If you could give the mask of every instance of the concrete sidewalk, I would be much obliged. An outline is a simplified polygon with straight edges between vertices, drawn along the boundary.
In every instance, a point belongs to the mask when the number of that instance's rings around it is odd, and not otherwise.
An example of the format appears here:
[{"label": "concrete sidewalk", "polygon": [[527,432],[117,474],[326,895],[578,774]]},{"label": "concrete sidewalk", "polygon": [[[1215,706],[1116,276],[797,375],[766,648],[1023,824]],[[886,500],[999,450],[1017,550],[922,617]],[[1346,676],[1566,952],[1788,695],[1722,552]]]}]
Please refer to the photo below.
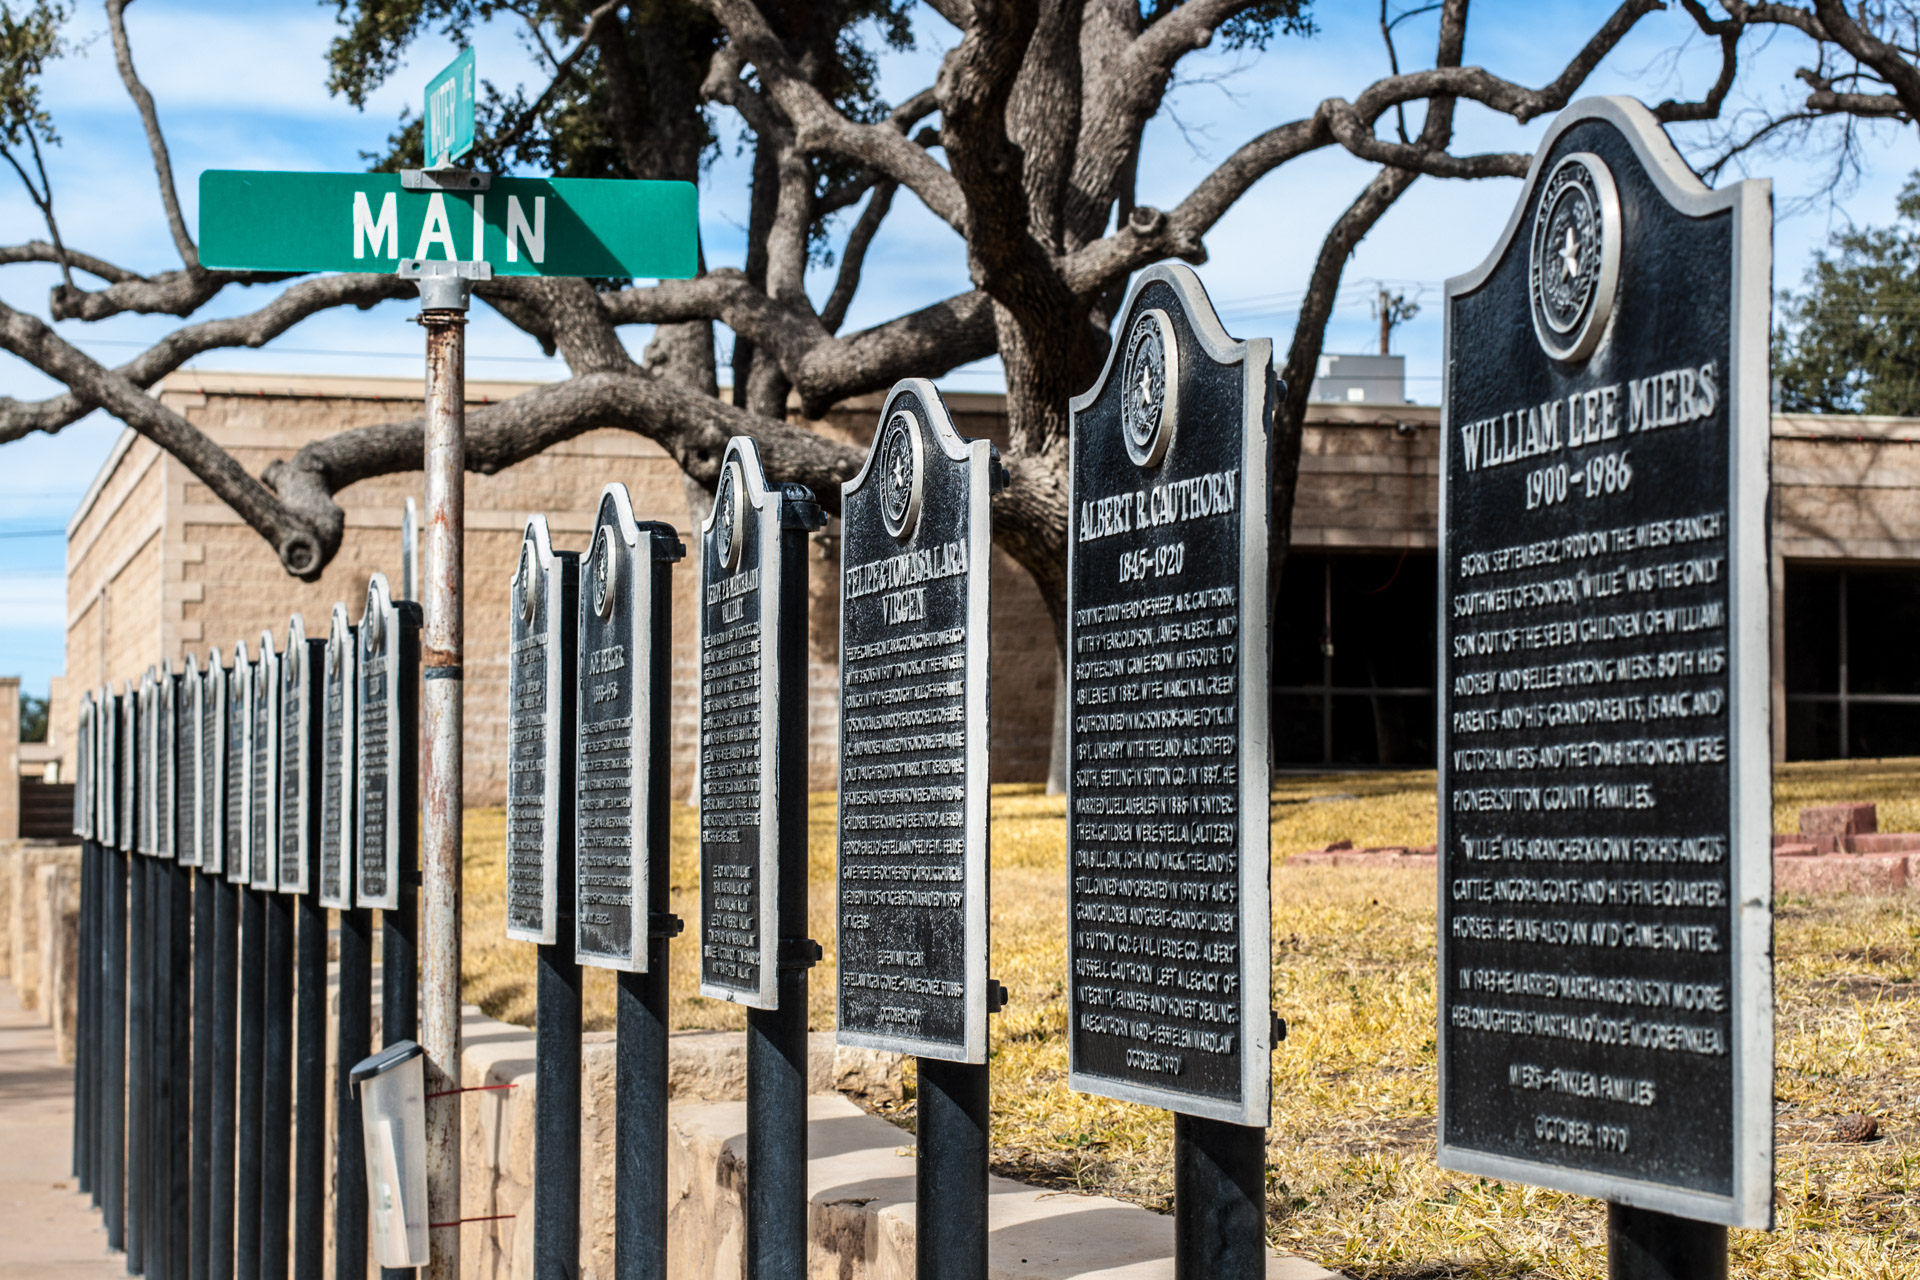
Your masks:
[{"label": "concrete sidewalk", "polygon": [[73,1070],[56,1061],[52,1030],[23,1008],[11,983],[0,979],[0,1280],[26,1280],[30,1277],[124,1277],[124,1258],[107,1250],[105,1231],[87,1196],[79,1194],[71,1171]]}]

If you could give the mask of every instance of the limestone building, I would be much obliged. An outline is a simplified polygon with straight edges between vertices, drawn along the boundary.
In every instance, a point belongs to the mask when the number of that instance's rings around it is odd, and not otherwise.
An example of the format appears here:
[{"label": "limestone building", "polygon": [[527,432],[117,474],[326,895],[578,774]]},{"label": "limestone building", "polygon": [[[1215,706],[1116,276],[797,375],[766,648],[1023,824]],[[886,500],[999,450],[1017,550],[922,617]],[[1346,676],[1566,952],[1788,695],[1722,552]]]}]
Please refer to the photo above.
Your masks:
[{"label": "limestone building", "polygon": [[[1291,546],[1276,601],[1272,704],[1276,764],[1282,767],[1429,765],[1433,755],[1438,409],[1395,402],[1315,403],[1305,427]],[[1920,678],[1900,644],[1920,622],[1920,420],[1782,416],[1773,421],[1772,567],[1775,754],[1785,758],[1920,754]],[[332,602],[343,599],[357,618],[369,573],[383,570],[399,589],[402,504],[423,487],[418,472],[366,481],[340,493],[347,529],[341,552],[316,584],[289,579],[266,544],[178,463],[128,431],[110,453],[68,526],[67,675],[54,683],[50,746],[69,753],[80,690],[136,677],[151,663],[257,643],[264,626],[283,644],[290,613],[302,613],[310,634],[324,634]],[[525,516],[544,511],[561,548],[584,549],[603,484],[620,479],[631,488],[639,518],[664,520],[693,536],[685,484],[669,456],[636,433],[597,430],[496,475],[467,477],[466,718],[468,803],[500,803],[504,793],[506,596]],[[337,430],[417,416],[422,393],[416,380],[194,373],[172,375],[155,392],[254,472]],[[996,781],[1039,781],[1048,767],[1055,668],[1051,623],[1027,573],[995,554],[991,761]],[[838,541],[832,524],[815,538],[810,680],[812,785],[834,785]],[[676,569],[673,757],[678,791],[689,785],[695,740],[692,557]],[[998,396],[959,393],[946,397],[962,433],[1004,441],[1005,414]],[[868,438],[880,396],[843,404],[819,427],[855,443]],[[471,404],[511,397],[528,384],[469,382]]]}]

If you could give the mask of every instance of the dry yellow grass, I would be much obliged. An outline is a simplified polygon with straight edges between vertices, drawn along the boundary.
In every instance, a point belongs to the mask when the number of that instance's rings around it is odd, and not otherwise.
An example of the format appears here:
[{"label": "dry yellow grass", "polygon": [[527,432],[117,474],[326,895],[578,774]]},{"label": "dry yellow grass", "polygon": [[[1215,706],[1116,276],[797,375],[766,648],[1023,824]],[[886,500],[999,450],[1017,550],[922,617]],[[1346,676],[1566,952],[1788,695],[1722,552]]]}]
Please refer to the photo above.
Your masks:
[{"label": "dry yellow grass", "polygon": [[[1290,1039],[1274,1054],[1275,1106],[1269,1141],[1269,1230],[1275,1244],[1362,1278],[1519,1277],[1596,1280],[1605,1274],[1602,1208],[1590,1200],[1441,1172],[1434,1163],[1434,892],[1431,877],[1408,871],[1287,867],[1286,855],[1343,838],[1359,846],[1430,844],[1434,838],[1433,773],[1407,772],[1287,778],[1273,788],[1275,1005],[1290,1021]],[[1777,931],[1779,1155],[1778,1232],[1733,1232],[1735,1274],[1772,1280],[1858,1280],[1920,1276],[1920,985],[1920,911],[1905,898],[1782,899]],[[1171,1200],[1171,1119],[1164,1113],[1074,1093],[1066,1087],[1064,803],[1028,787],[1000,787],[993,799],[993,973],[1012,990],[1012,1005],[996,1019],[992,1072],[996,1169],[1031,1181],[1110,1194],[1161,1209]],[[510,1021],[531,1021],[533,949],[503,941],[500,814],[468,814],[466,937],[467,997]],[[1785,766],[1776,777],[1776,827],[1795,830],[1798,806],[1852,799],[1878,800],[1883,829],[1920,829],[1920,760]],[[814,796],[810,813],[814,934],[828,951],[811,984],[814,1027],[832,1026],[832,796]],[[674,947],[673,1018],[680,1027],[739,1026],[742,1011],[693,994],[693,947]],[[674,909],[691,921],[695,910],[695,813],[681,806],[675,813]],[[1876,1118],[1883,1138],[1861,1146],[1833,1141],[1835,1119],[1857,1112]],[[588,979],[588,1025],[611,1025],[611,980]],[[911,1100],[890,1117],[911,1124]]]}]

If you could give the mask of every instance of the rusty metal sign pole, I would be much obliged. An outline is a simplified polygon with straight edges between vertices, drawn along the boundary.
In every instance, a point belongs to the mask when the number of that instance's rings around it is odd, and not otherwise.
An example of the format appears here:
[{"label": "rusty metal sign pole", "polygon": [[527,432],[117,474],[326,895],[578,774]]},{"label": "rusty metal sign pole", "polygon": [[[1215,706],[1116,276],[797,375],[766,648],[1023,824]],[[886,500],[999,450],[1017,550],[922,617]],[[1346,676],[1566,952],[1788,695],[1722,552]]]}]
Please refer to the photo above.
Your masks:
[{"label": "rusty metal sign pole", "polygon": [[429,1280],[456,1280],[460,1274],[460,1026],[463,689],[464,397],[464,332],[473,282],[491,277],[486,262],[402,262],[400,276],[420,281],[420,323],[426,331],[425,493],[426,505],[422,651],[423,752],[419,1033],[427,1064],[427,1158],[430,1261],[424,1273]]}]

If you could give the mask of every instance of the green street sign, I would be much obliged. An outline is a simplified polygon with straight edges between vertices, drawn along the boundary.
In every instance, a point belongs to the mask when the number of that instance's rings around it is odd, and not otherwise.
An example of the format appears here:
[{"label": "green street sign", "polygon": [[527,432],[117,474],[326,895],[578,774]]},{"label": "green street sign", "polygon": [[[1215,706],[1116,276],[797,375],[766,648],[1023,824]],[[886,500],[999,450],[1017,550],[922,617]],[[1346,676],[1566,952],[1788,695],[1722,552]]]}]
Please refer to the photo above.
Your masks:
[{"label": "green street sign", "polygon": [[424,121],[426,165],[430,168],[444,167],[472,151],[475,135],[476,62],[474,50],[468,47],[428,82],[425,93]]},{"label": "green street sign", "polygon": [[401,175],[212,170],[201,173],[199,195],[200,260],[214,270],[396,272],[401,260],[486,261],[495,275],[637,278],[692,278],[698,263],[697,190],[686,182],[594,179],[494,178],[486,191],[403,189]]}]

